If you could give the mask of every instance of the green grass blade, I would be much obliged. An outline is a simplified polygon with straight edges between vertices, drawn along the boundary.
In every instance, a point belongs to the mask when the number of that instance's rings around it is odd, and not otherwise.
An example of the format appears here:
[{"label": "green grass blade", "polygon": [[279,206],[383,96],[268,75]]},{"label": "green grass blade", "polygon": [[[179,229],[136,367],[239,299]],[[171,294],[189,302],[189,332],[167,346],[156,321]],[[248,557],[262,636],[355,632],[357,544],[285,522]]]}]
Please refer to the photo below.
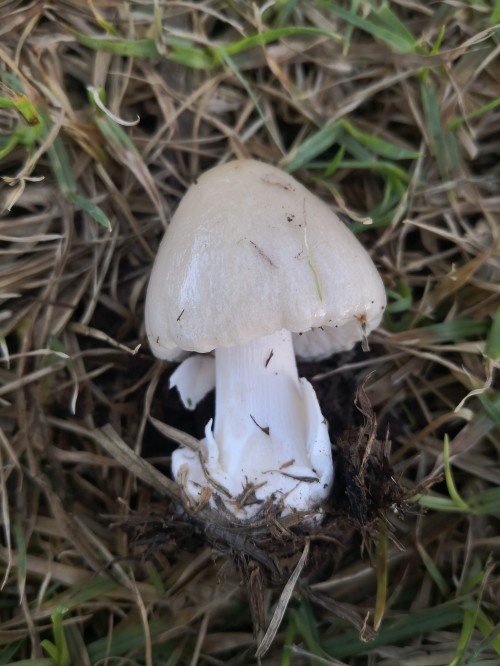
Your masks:
[{"label": "green grass blade", "polygon": [[106,140],[117,154],[121,154],[125,149],[134,154],[138,154],[135,146],[124,129],[116,123],[110,120],[111,119],[99,110],[96,113],[95,120],[96,124]]},{"label": "green grass blade", "polygon": [[[92,663],[103,659],[107,657],[116,657],[125,655],[129,651],[142,649],[144,646],[144,630],[141,624],[132,626],[126,630],[116,631],[112,634],[111,641],[107,635],[99,639],[87,646],[89,657]],[[151,637],[153,638],[166,628],[163,620],[155,620],[149,623],[149,629]]]},{"label": "green grass blade", "polygon": [[[342,131],[339,138],[338,143],[345,148],[346,152],[352,156],[356,160],[361,162],[374,160],[374,156],[372,152],[364,146],[349,133]],[[340,126],[342,127],[341,121],[339,121]]]},{"label": "green grass blade", "polygon": [[417,495],[412,497],[410,501],[414,502],[425,508],[443,512],[456,513],[470,513],[474,515],[491,515],[495,516],[500,515],[500,488],[492,488],[487,490],[477,493],[469,498],[467,503],[468,509],[458,506],[453,499],[434,493],[429,493],[425,495]]},{"label": "green grass blade", "polygon": [[275,6],[278,6],[278,11],[277,22],[279,27],[283,27],[290,17],[294,10],[298,4],[299,0],[278,0],[280,1],[275,3]]},{"label": "green grass blade", "polygon": [[344,146],[341,147],[324,172],[323,177],[327,178],[334,174],[338,169],[341,162],[344,156],[345,150]]},{"label": "green grass blade", "polygon": [[397,284],[395,290],[387,289],[387,295],[393,300],[387,305],[386,312],[391,314],[396,313],[400,313],[408,311],[411,307],[413,303],[412,291],[409,285],[401,279]]},{"label": "green grass blade", "polygon": [[302,636],[309,651],[314,654],[319,656],[323,653],[320,643],[319,634],[316,621],[313,610],[310,604],[307,600],[303,599],[298,610],[293,613],[294,622],[298,633]]},{"label": "green grass blade", "polygon": [[465,609],[464,614],[464,618],[460,635],[454,657],[450,663],[450,666],[459,666],[463,663],[463,659],[466,651],[471,639],[475,624],[475,612],[471,609]]},{"label": "green grass blade", "polygon": [[92,600],[100,598],[108,594],[118,587],[118,583],[112,579],[95,576],[80,587],[64,593],[60,595],[52,601],[68,608],[69,610],[76,609],[80,606],[87,603]]},{"label": "green grass blade", "polygon": [[407,183],[410,181],[410,175],[404,170],[390,162],[374,160],[359,161],[357,160],[343,160],[339,166],[339,168],[344,168],[376,171],[385,176],[393,175],[398,178]]},{"label": "green grass blade", "polygon": [[500,106],[500,98],[496,98],[488,103],[479,107],[471,112],[462,117],[453,118],[448,124],[448,128],[451,130],[455,129],[458,126],[470,120],[480,116],[489,111],[491,111]]},{"label": "green grass blade", "polygon": [[7,98],[0,97],[0,107],[12,109],[16,108],[12,100]]},{"label": "green grass blade", "polygon": [[368,643],[362,641],[356,631],[346,631],[344,635],[332,637],[322,642],[322,647],[330,656],[340,659],[348,658],[355,655],[367,653],[376,648],[387,645],[404,644],[416,637],[424,635],[428,632],[453,627],[460,624],[463,618],[463,610],[458,602],[439,605],[421,611],[407,614],[398,619],[384,620],[382,624],[377,637]]},{"label": "green grass blade", "polygon": [[494,422],[498,426],[500,426],[500,393],[495,393],[490,396],[484,393],[477,396],[482,405],[484,410],[487,414]]},{"label": "green grass blade", "polygon": [[417,503],[424,508],[450,513],[462,513],[465,511],[461,508],[457,507],[455,503],[450,498],[438,495],[434,493],[422,496],[418,495],[410,498],[410,501]]},{"label": "green grass blade", "polygon": [[14,132],[6,141],[0,149],[0,160],[4,158],[15,149],[18,144],[18,138]]},{"label": "green grass blade", "polygon": [[13,109],[17,110],[24,120],[29,126],[40,126],[42,119],[34,103],[30,100],[26,94],[10,90],[11,97],[0,97],[0,107]]},{"label": "green grass blade", "polygon": [[423,546],[417,540],[416,546],[422,560],[430,576],[444,597],[447,597],[451,592],[447,583],[433,559],[427,552]]},{"label": "green grass blade", "polygon": [[159,597],[164,597],[166,588],[159,571],[152,561],[150,562],[148,568],[148,573],[149,579],[158,594]]},{"label": "green grass blade", "polygon": [[423,77],[421,81],[421,97],[427,131],[429,138],[431,151],[437,162],[442,178],[446,180],[451,179],[457,167],[460,163],[460,156],[455,136],[450,129],[444,126],[441,119],[441,106],[435,85],[430,77]]},{"label": "green grass blade", "polygon": [[41,127],[37,125],[33,126],[28,126],[19,124],[15,131],[15,135],[19,143],[30,148],[34,147],[41,134]]},{"label": "green grass blade", "polygon": [[443,455],[445,478],[448,491],[451,498],[457,507],[465,511],[469,511],[470,507],[461,497],[455,485],[451,469],[449,438],[447,434],[444,437],[444,446]]},{"label": "green grass blade", "polygon": [[13,663],[12,659],[15,655],[25,643],[26,641],[24,638],[13,642],[4,649],[0,655],[0,666],[5,666]]},{"label": "green grass blade", "polygon": [[374,153],[383,157],[394,160],[417,159],[420,155],[419,151],[412,150],[399,146],[379,137],[374,136],[359,129],[346,119],[342,119],[340,122],[343,128],[363,145],[370,149]]},{"label": "green grass blade", "polygon": [[87,47],[97,51],[103,51],[123,56],[134,57],[154,57],[159,55],[157,47],[153,39],[141,39],[137,40],[129,39],[121,39],[113,37],[95,37],[76,31],[72,31],[75,38],[82,44]]},{"label": "green grass blade", "polygon": [[494,0],[494,4],[490,18],[490,22],[493,24],[500,23],[500,0]]},{"label": "green grass blade", "polygon": [[56,662],[52,659],[44,659],[43,657],[39,659],[23,659],[20,661],[12,661],[8,666],[57,666]]},{"label": "green grass blade", "polygon": [[475,515],[485,515],[500,516],[500,487],[495,487],[481,492],[474,495],[469,499],[469,505],[471,506],[472,510]]},{"label": "green grass blade", "polygon": [[402,53],[410,53],[415,52],[416,44],[414,37],[404,28],[400,33],[400,29],[395,27],[395,21],[390,18],[387,12],[382,12],[380,15],[371,13],[370,17],[375,16],[377,21],[371,21],[365,18],[358,16],[352,11],[342,8],[335,3],[324,0],[316,0],[316,2],[341,18],[349,24],[362,30],[390,46],[394,51]]},{"label": "green grass blade", "polygon": [[67,195],[67,199],[77,207],[89,214],[96,222],[105,228],[110,231],[112,227],[109,219],[102,209],[96,204],[84,196],[73,193]]},{"label": "green grass blade", "polygon": [[487,325],[485,322],[472,320],[458,320],[456,321],[444,322],[426,327],[426,331],[429,342],[459,342],[468,339],[484,335],[487,329]]},{"label": "green grass blade", "polygon": [[341,129],[338,123],[333,123],[326,125],[307,138],[303,143],[283,159],[280,166],[287,171],[292,173],[309,162],[332,146],[337,140],[340,134]]},{"label": "green grass blade", "polygon": [[[303,36],[324,36],[338,40],[339,36],[327,30],[306,26],[286,26],[265,31],[230,43],[203,49],[196,46],[188,40],[168,35],[164,40],[164,44],[169,48],[165,55],[166,59],[174,61],[194,69],[209,69],[225,61],[225,56],[237,55],[260,45],[264,45],[284,37]],[[155,40],[151,38],[139,39],[126,39],[109,36],[92,36],[76,31],[72,31],[76,39],[82,44],[96,51],[103,51],[129,57],[157,57],[161,55]]]},{"label": "green grass blade", "polygon": [[488,357],[495,361],[500,360],[500,306],[496,311],[493,322],[488,333],[486,348],[486,353]]},{"label": "green grass blade", "polygon": [[31,126],[40,126],[42,122],[42,118],[35,105],[25,94],[20,95],[16,95],[13,101],[17,110],[28,124]]},{"label": "green grass blade", "polygon": [[118,37],[118,32],[116,28],[108,21],[105,18],[98,10],[94,3],[94,0],[88,0],[88,3],[92,12],[97,23],[105,32],[114,37]]},{"label": "green grass blade", "polygon": [[294,616],[296,614],[294,613],[289,614],[289,619],[287,627],[285,634],[283,645],[283,649],[281,659],[281,666],[291,666],[291,648],[293,644],[294,639],[297,633],[297,629]]},{"label": "green grass blade", "polygon": [[76,182],[67,153],[61,138],[58,136],[49,148],[47,152],[49,157],[53,173],[61,192],[69,202],[88,213],[94,220],[107,229],[111,231],[111,223],[109,219],[101,208],[86,197],[77,193],[77,186]]},{"label": "green grass blade", "polygon": [[71,193],[76,193],[76,183],[69,160],[66,150],[59,135],[54,141],[47,151],[50,160],[52,171],[61,192],[66,197]]},{"label": "green grass blade", "polygon": [[163,39],[165,45],[171,49],[167,50],[164,57],[168,60],[178,63],[193,69],[201,70],[213,68],[217,64],[217,60],[212,48],[205,50],[200,49],[188,40],[183,39],[173,36],[168,36]]},{"label": "green grass blade", "polygon": [[60,666],[59,661],[59,656],[57,648],[54,643],[47,639],[41,641],[41,646],[45,651],[51,658],[51,663],[52,661],[57,665],[55,666]]},{"label": "green grass blade", "polygon": [[[419,152],[401,147],[362,131],[357,128],[346,118],[326,125],[307,138],[301,145],[283,159],[280,166],[288,171],[292,172],[309,163],[328,149],[335,143],[339,143],[343,149],[348,151],[358,160],[354,162],[350,161],[336,162],[334,167],[349,166],[353,168],[372,168],[388,174],[393,174],[405,182],[409,182],[410,176],[406,171],[389,162],[381,162],[372,159],[373,153],[389,159],[413,159],[419,157]],[[325,167],[329,169],[330,163]]]},{"label": "green grass blade", "polygon": [[476,627],[487,637],[493,629],[493,626],[484,613],[481,608],[481,604],[485,589],[486,584],[495,565],[491,562],[485,569],[479,572],[480,589],[477,598],[470,600],[465,608],[463,624],[454,658],[449,666],[459,666],[464,663],[464,658],[472,638],[473,632]]},{"label": "green grass blade", "polygon": [[238,54],[261,45],[276,41],[283,37],[289,37],[306,35],[317,36],[325,36],[336,40],[340,39],[339,35],[327,30],[313,27],[303,26],[287,26],[269,30],[244,38],[232,43],[223,46],[223,50],[225,54],[234,55]]},{"label": "green grass blade", "polygon": [[75,624],[67,624],[65,627],[65,632],[70,658],[70,666],[80,666],[80,664],[90,664],[90,659],[89,659],[85,644],[85,629]]},{"label": "green grass blade", "polygon": [[0,80],[15,92],[19,94],[24,94],[24,86],[19,77],[15,74],[7,70],[0,73]]},{"label": "green grass blade", "polygon": [[382,531],[379,536],[376,551],[376,562],[377,586],[373,627],[375,631],[378,631],[384,616],[387,600],[388,576],[387,556],[388,552],[388,544],[385,526],[382,524]]},{"label": "green grass blade", "polygon": [[70,666],[70,657],[63,624],[63,616],[67,613],[67,609],[63,607],[57,607],[55,611],[51,615],[55,645],[57,650],[57,662],[58,666]]},{"label": "green grass blade", "polygon": [[392,35],[396,35],[405,41],[409,52],[415,52],[417,49],[417,43],[414,36],[407,27],[390,8],[388,3],[383,3],[380,7],[373,12],[373,16],[375,16],[378,23],[386,28]]},{"label": "green grass blade", "polygon": [[500,654],[500,634],[498,629],[483,611],[479,609],[477,614],[476,623],[477,628],[479,629],[485,638],[490,638],[490,644],[492,649],[498,654]]},{"label": "green grass blade", "polygon": [[[354,26],[352,24],[348,24],[346,28],[343,32],[343,40],[342,53],[345,57],[348,54],[352,35],[353,30]],[[360,0],[351,0],[351,7],[350,11],[354,14],[356,14],[358,9],[360,5]]]}]

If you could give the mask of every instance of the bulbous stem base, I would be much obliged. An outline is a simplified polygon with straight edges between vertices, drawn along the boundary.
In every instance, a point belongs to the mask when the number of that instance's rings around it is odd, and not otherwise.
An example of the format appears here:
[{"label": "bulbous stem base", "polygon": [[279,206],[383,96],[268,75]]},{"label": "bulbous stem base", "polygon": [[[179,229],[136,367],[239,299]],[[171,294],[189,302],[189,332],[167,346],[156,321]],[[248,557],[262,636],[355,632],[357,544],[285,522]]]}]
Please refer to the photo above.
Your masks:
[{"label": "bulbous stem base", "polygon": [[172,457],[173,474],[194,502],[207,500],[216,508],[222,501],[228,511],[241,521],[253,518],[268,504],[275,504],[282,515],[296,511],[312,511],[327,497],[333,480],[333,466],[327,424],[321,413],[313,387],[305,380],[298,377],[290,332],[283,330],[239,346],[216,350],[216,412],[213,433],[211,420],[207,426],[203,442],[205,449],[204,460],[194,452],[183,448],[175,451]]}]

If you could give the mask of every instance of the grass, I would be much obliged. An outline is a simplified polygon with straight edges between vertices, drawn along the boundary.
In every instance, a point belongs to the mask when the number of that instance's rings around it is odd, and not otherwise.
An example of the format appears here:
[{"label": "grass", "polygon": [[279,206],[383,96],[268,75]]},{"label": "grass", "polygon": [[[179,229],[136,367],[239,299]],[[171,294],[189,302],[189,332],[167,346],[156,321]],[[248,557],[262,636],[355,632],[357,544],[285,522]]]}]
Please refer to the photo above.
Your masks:
[{"label": "grass", "polygon": [[[373,369],[367,391],[383,429],[390,428],[393,471],[410,494],[412,510],[405,519],[394,513],[371,555],[356,538],[333,569],[300,576],[296,587],[264,594],[267,636],[265,664],[500,665],[498,594],[499,442],[500,398],[494,382],[500,355],[500,306],[498,288],[500,84],[498,74],[500,3],[486,0],[435,3],[371,0],[279,0],[274,3],[156,0],[133,3],[65,0],[56,4],[0,2],[0,241],[2,245],[0,331],[0,580],[0,664],[252,664],[263,634],[254,639],[246,592],[229,558],[196,541],[183,548],[168,543],[144,561],[123,522],[162,509],[162,493],[169,484],[133,456],[140,453],[166,472],[173,445],[158,429],[174,438],[200,435],[208,406],[189,416],[167,390],[169,366],[152,359],[145,340],[143,318],[145,287],[158,242],[183,192],[205,168],[232,157],[252,157],[277,164],[295,175],[338,211],[372,254],[386,283],[389,305],[382,327],[370,336],[370,353],[355,350],[305,370],[314,380],[325,412],[353,401],[335,390],[341,377],[355,386]],[[112,438],[122,457],[101,446]]]}]

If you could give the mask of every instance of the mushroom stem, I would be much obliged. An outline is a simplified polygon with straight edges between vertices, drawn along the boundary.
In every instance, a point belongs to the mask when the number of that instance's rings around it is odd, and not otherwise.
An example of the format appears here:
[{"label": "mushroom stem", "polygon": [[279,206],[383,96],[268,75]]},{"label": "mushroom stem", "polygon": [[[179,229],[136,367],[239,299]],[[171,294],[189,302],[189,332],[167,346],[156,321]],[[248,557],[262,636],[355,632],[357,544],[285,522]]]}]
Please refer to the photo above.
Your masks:
[{"label": "mushroom stem", "polygon": [[306,468],[311,472],[306,446],[307,438],[307,416],[298,376],[290,331],[282,330],[270,335],[261,337],[241,345],[216,349],[216,403],[214,436],[219,452],[219,462],[228,474],[240,475],[248,469],[250,482],[260,482],[265,479],[258,478],[258,471],[276,470],[293,461],[293,469]]},{"label": "mushroom stem", "polygon": [[[220,501],[239,519],[251,519],[269,502],[276,504],[283,515],[295,510],[312,512],[313,520],[319,520],[321,512],[316,510],[329,493],[333,479],[333,467],[327,423],[322,414],[313,388],[306,379],[298,377],[291,335],[287,330],[281,330],[271,335],[258,338],[248,343],[215,350],[216,408],[214,430],[211,419],[205,429],[204,456],[183,447],[172,453],[172,468],[174,476],[195,501],[206,499],[208,489],[211,506],[220,509]],[[189,385],[191,375],[189,369],[182,370],[185,363],[180,367],[174,384],[184,390],[185,396],[194,394]]]}]

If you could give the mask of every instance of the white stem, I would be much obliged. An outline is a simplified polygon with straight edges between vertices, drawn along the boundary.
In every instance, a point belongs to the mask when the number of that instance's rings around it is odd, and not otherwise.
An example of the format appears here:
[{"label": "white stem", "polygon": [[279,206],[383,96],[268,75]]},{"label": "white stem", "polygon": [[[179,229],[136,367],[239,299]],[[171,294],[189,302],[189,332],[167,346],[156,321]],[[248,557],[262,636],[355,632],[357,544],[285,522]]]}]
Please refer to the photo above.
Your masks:
[{"label": "white stem", "polygon": [[[220,464],[229,474],[237,473],[245,467],[254,468],[258,466],[263,470],[277,469],[287,462],[294,461],[295,465],[307,465],[306,447],[307,427],[293,347],[291,333],[284,329],[271,335],[262,337],[245,344],[216,350],[216,406],[214,436],[218,446]],[[256,462],[249,466],[250,459]]]},{"label": "white stem", "polygon": [[239,346],[217,349],[215,354],[216,408],[214,431],[210,420],[205,430],[205,455],[203,461],[198,454],[185,448],[177,449],[172,455],[172,467],[175,478],[182,482],[187,492],[197,501],[205,497],[204,488],[210,488],[212,506],[217,509],[216,495],[237,518],[248,519],[255,515],[265,501],[283,502],[282,512],[314,510],[328,495],[333,479],[332,457],[327,424],[321,413],[313,387],[304,379],[299,379],[296,366],[291,333],[283,330]]}]

